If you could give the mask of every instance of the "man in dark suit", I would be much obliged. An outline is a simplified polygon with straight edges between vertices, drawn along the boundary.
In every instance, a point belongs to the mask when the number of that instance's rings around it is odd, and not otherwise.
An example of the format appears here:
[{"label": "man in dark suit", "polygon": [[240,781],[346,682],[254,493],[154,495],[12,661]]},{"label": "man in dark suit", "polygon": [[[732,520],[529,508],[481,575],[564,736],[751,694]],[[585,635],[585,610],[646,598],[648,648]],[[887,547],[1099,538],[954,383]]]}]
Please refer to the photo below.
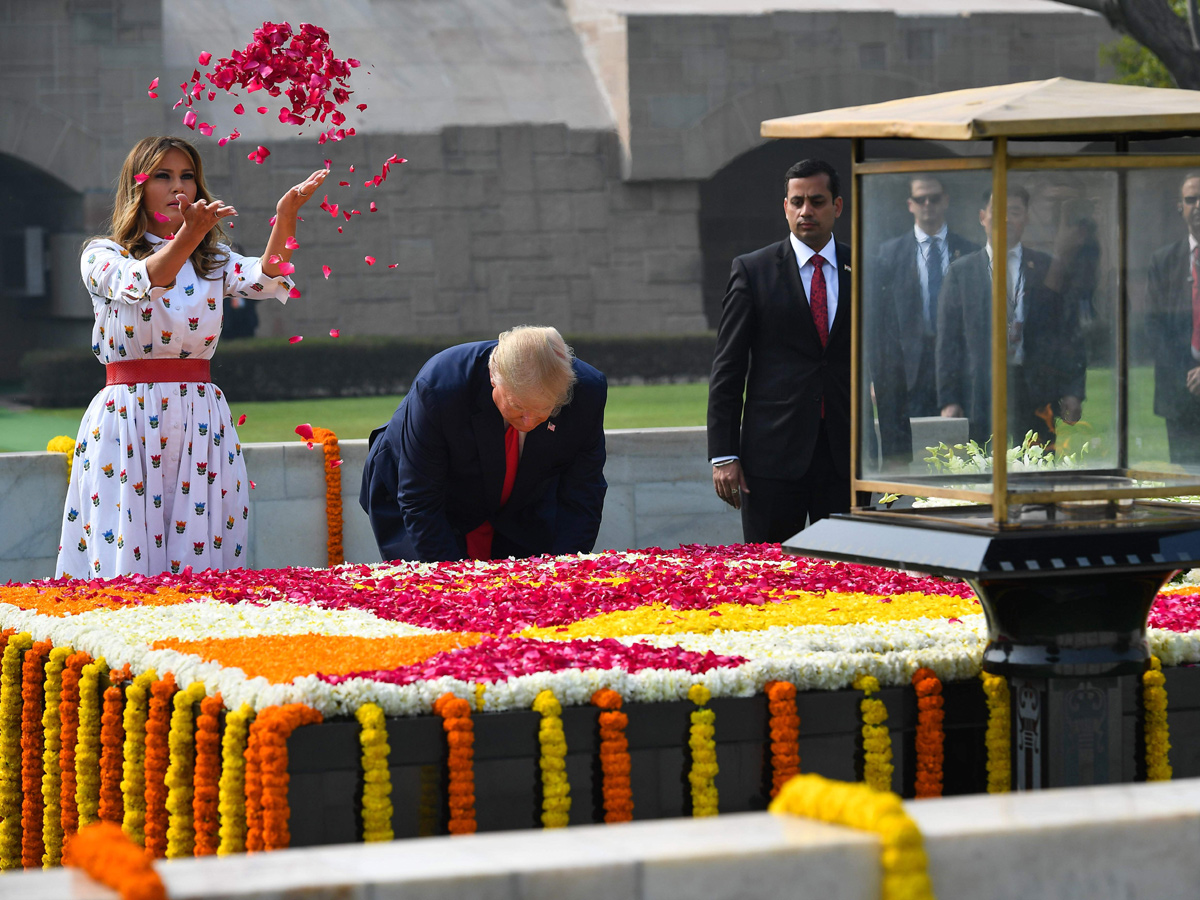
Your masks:
[{"label": "man in dark suit", "polygon": [[908,392],[908,411],[910,416],[937,416],[940,412],[937,397],[935,350],[938,298],[946,271],[952,262],[979,249],[978,245],[949,230],[945,220],[950,198],[935,174],[923,173],[912,176],[907,206],[914,219],[913,229],[880,245],[874,268],[876,283],[874,305],[891,305],[900,332],[888,334],[873,328],[879,340],[895,344],[901,359]]},{"label": "man in dark suit", "polygon": [[[1029,195],[1021,186],[1011,186],[1007,200],[1008,374],[1008,433],[1018,445],[1029,430],[1037,433],[1040,442],[1052,448],[1055,417],[1072,424],[1080,419],[1086,372],[1085,350],[1079,327],[1078,306],[1065,300],[1061,292],[1064,276],[1084,236],[1080,230],[1064,229],[1057,240],[1054,257],[1022,247],[1021,240],[1027,219]],[[991,439],[991,309],[993,201],[990,192],[985,193],[979,220],[988,238],[987,246],[954,262],[948,269],[939,300],[936,351],[939,402],[942,416],[969,418],[969,438],[982,445]]]},{"label": "man in dark suit", "polygon": [[501,334],[499,340],[464,344],[439,352],[423,366],[390,423],[372,432],[360,497],[384,559],[439,560],[504,558],[591,551],[598,533],[606,488],[602,472],[605,461],[603,414],[608,389],[603,373],[575,358],[556,329],[523,326]]},{"label": "man in dark suit", "polygon": [[1149,336],[1154,348],[1155,370],[1154,413],[1166,420],[1170,461],[1179,465],[1200,466],[1200,173],[1188,173],[1182,183],[1178,207],[1188,229],[1188,237],[1159,250],[1151,259],[1148,278]]},{"label": "man in dark suit", "polygon": [[[850,507],[850,249],[833,240],[833,227],[843,208],[837,172],[825,161],[807,159],[791,167],[785,175],[784,211],[790,232],[787,239],[735,259],[722,310],[710,383],[708,414],[708,445],[716,494],[742,513],[744,539],[748,542],[780,542],[800,531],[808,518],[814,521]],[[907,448],[910,439],[885,428],[885,453],[893,442]],[[887,408],[904,409],[903,397]],[[907,416],[900,427],[907,433]]]}]

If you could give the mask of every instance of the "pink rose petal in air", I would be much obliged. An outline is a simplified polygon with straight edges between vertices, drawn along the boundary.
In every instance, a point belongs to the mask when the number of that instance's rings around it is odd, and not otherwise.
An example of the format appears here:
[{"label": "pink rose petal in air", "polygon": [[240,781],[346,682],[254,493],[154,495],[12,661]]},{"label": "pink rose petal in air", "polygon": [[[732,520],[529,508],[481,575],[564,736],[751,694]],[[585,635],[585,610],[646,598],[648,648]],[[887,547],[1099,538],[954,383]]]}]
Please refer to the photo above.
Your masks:
[{"label": "pink rose petal in air", "polygon": [[340,186],[349,186],[349,182],[347,181],[339,181],[338,184]]},{"label": "pink rose petal in air", "polygon": [[367,109],[367,104],[363,103],[362,104],[358,104],[356,108],[360,111],[363,111]]},{"label": "pink rose petal in air", "polygon": [[376,262],[376,258],[372,256],[368,255],[364,257],[366,262],[369,266],[373,266]]},{"label": "pink rose petal in air", "polygon": [[324,165],[325,169],[329,170],[330,169],[332,164],[332,160],[328,159],[324,159]]},{"label": "pink rose petal in air", "polygon": [[242,426],[246,422],[247,416],[243,413],[239,418],[237,424],[238,426]]},{"label": "pink rose petal in air", "polygon": [[151,97],[157,97],[157,93],[152,93],[158,88],[159,84],[159,78],[155,77],[148,86],[147,90]]},{"label": "pink rose petal in air", "polygon": [[375,202],[371,200],[369,207],[369,212],[377,212],[377,206]]},{"label": "pink rose petal in air", "polygon": [[268,264],[276,264],[281,262],[282,258],[279,254],[272,254],[268,259]]},{"label": "pink rose petal in air", "polygon": [[185,114],[182,121],[185,126],[191,130],[195,130],[197,119],[196,113],[192,110],[189,109]]},{"label": "pink rose petal in air", "polygon": [[398,267],[399,263],[395,263],[391,264],[388,264],[388,268],[394,268]]},{"label": "pink rose petal in air", "polygon": [[268,222],[269,226],[273,227],[276,223],[277,219],[277,216],[272,216]]},{"label": "pink rose petal in air", "polygon": [[289,299],[298,299],[302,295],[298,288],[293,287],[289,292]]},{"label": "pink rose petal in air", "polygon": [[199,65],[203,66],[207,66],[212,58],[212,53],[205,51],[200,53],[198,60]]},{"label": "pink rose petal in air", "polygon": [[289,344],[297,344],[303,340],[303,336],[296,335],[289,338]]},{"label": "pink rose petal in air", "polygon": [[154,217],[156,221],[161,223],[165,223],[170,221],[169,217],[157,211],[154,212]]},{"label": "pink rose petal in air", "polygon": [[149,179],[149,175],[145,173],[139,173],[134,175],[134,179],[137,184],[142,184]]},{"label": "pink rose petal in air", "polygon": [[282,261],[278,263],[280,274],[285,276],[291,274],[295,271],[295,265],[286,261]]},{"label": "pink rose petal in air", "polygon": [[243,115],[245,111],[244,105],[240,103],[235,106],[233,110],[235,114],[239,115]]},{"label": "pink rose petal in air", "polygon": [[201,134],[205,136],[212,136],[214,126],[208,123],[201,123],[198,127]]},{"label": "pink rose petal in air", "polygon": [[264,106],[259,106],[256,111],[260,114],[266,114],[268,111],[268,107]]},{"label": "pink rose petal in air", "polygon": [[251,490],[253,490],[256,488],[256,484],[253,480],[249,480],[249,485]]},{"label": "pink rose petal in air", "polygon": [[350,164],[349,168],[349,172],[352,173],[355,171],[355,166]]},{"label": "pink rose petal in air", "polygon": [[340,459],[337,459],[330,462],[329,464],[331,468],[336,468],[341,466],[344,460]]},{"label": "pink rose petal in air", "polygon": [[331,272],[331,268],[327,265],[323,265],[322,270],[324,277],[327,281],[330,276]]},{"label": "pink rose petal in air", "polygon": [[337,232],[340,234],[343,233],[343,229],[342,226],[339,225],[337,228]]},{"label": "pink rose petal in air", "polygon": [[285,243],[285,248],[290,250],[294,250],[299,248],[299,244],[294,236],[289,236]]},{"label": "pink rose petal in air", "polygon": [[333,328],[329,332],[330,338],[336,338],[340,337],[340,329]]},{"label": "pink rose petal in air", "polygon": [[307,441],[313,439],[314,433],[311,424],[307,423],[303,423],[295,427],[294,431],[303,439]]}]

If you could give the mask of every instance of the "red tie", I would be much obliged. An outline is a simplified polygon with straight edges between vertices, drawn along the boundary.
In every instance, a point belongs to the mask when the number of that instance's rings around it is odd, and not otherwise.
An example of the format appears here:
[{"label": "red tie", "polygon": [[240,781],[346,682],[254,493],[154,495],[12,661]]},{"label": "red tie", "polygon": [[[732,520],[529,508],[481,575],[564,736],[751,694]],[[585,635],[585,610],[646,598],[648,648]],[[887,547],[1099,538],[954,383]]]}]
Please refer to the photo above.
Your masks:
[{"label": "red tie", "polygon": [[823,348],[827,343],[829,331],[827,289],[823,271],[824,259],[819,253],[809,259],[813,266],[813,271],[810,289],[810,308]]},{"label": "red tie", "polygon": [[[516,476],[519,458],[519,433],[511,426],[507,426],[505,433],[505,474],[501,496],[501,508],[506,503],[512,491]],[[485,521],[479,526],[466,534],[467,554],[470,559],[490,560],[494,531],[490,521]]]},{"label": "red tie", "polygon": [[1192,301],[1193,327],[1191,341],[1191,347],[1195,353],[1200,353],[1200,246],[1193,251],[1192,258]]}]

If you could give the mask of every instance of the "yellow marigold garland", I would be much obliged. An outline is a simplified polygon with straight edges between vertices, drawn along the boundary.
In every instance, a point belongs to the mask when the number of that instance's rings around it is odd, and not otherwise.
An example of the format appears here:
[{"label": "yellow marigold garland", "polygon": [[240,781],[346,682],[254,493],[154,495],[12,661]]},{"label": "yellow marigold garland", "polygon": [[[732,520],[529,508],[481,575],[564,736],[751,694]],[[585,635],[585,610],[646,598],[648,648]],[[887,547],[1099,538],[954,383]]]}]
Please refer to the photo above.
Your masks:
[{"label": "yellow marigold garland", "polygon": [[43,803],[43,839],[44,851],[41,863],[45,869],[60,864],[63,838],[60,807],[61,772],[59,755],[61,748],[61,723],[59,705],[61,699],[62,675],[67,657],[73,652],[71,647],[64,646],[51,649],[45,670],[44,705],[42,724],[44,737],[42,789]]},{"label": "yellow marigold garland", "polygon": [[772,784],[770,795],[773,799],[790,778],[799,773],[800,760],[798,743],[800,719],[798,715],[796,697],[797,692],[794,684],[784,681],[770,681],[764,687],[769,703],[769,725],[771,745],[771,762]]},{"label": "yellow marigold garland", "polygon": [[692,762],[688,777],[691,787],[692,813],[694,817],[706,817],[718,815],[718,792],[714,780],[718,772],[715,738],[715,713],[706,706],[711,699],[711,691],[702,684],[693,684],[689,690],[688,698],[699,707],[691,713],[691,723],[689,741]]},{"label": "yellow marigold garland", "polygon": [[540,767],[542,787],[542,824],[546,829],[566,827],[569,823],[569,814],[571,806],[570,789],[565,760],[567,747],[563,726],[561,705],[551,690],[542,690],[533,702],[533,710],[541,715],[539,727]]},{"label": "yellow marigold garland", "polygon": [[862,732],[864,765],[863,774],[865,783],[880,792],[889,791],[893,772],[891,740],[886,724],[887,710],[883,702],[870,696],[881,689],[875,676],[862,675],[853,682],[854,689],[863,691],[864,697],[860,704],[863,720]]},{"label": "yellow marigold garland", "polygon": [[988,708],[988,723],[985,737],[987,756],[987,793],[1008,793],[1011,789],[1011,718],[1010,695],[1007,680],[1002,676],[980,672]]},{"label": "yellow marigold garland", "polygon": [[392,788],[389,765],[390,748],[387,739],[386,723],[381,708],[373,703],[365,703],[357,709],[355,715],[361,727],[359,738],[362,751],[362,763],[364,784],[362,794],[362,825],[364,842],[392,841],[394,837],[392,825],[393,807],[391,801]]},{"label": "yellow marigold garland", "polygon": [[135,677],[126,689],[126,703],[123,714],[124,741],[121,788],[123,804],[122,830],[129,839],[143,846],[145,841],[144,829],[146,805],[145,796],[145,745],[150,687],[157,677],[155,670],[151,669]]},{"label": "yellow marigold garland", "polygon": [[14,869],[21,867],[22,851],[21,813],[22,809],[21,770],[22,680],[23,656],[33,646],[29,632],[23,632],[8,639],[0,666],[0,816],[4,817],[0,825],[0,869]]},{"label": "yellow marigold garland", "polygon": [[79,686],[79,719],[75,760],[76,782],[76,804],[78,811],[78,828],[97,822],[99,809],[102,693],[108,668],[102,656],[82,668]]},{"label": "yellow marigold garland", "polygon": [[1147,781],[1163,781],[1172,779],[1172,768],[1169,763],[1169,730],[1167,714],[1167,693],[1165,687],[1165,678],[1159,658],[1152,656],[1142,677],[1143,687],[1145,758]]},{"label": "yellow marigold garland", "polygon": [[344,562],[343,529],[342,485],[340,462],[340,452],[337,435],[331,430],[313,426],[313,443],[321,443],[324,456],[324,472],[326,484],[327,550],[328,566],[340,565]]},{"label": "yellow marigold garland", "polygon": [[64,844],[78,829],[78,811],[76,801],[76,769],[75,758],[78,734],[79,717],[80,683],[82,669],[93,660],[86,652],[76,652],[68,656],[64,666],[60,696],[59,713],[61,730],[60,743],[60,794],[59,798],[60,816]]},{"label": "yellow marigold garland", "polygon": [[221,773],[218,787],[219,835],[218,855],[227,855],[244,851],[246,838],[245,773],[245,757],[250,723],[255,714],[249,704],[242,704],[239,709],[226,715],[224,734],[222,738],[222,760]]},{"label": "yellow marigold garland", "polygon": [[906,813],[899,797],[889,791],[876,791],[867,784],[836,782],[810,773],[791,778],[768,808],[772,813],[795,815],[879,834],[881,844],[882,900],[933,900],[934,894],[928,872],[928,861],[919,829]]},{"label": "yellow marigold garland", "polygon": [[65,435],[60,435],[50,439],[46,447],[46,452],[56,452],[66,454],[67,476],[67,480],[69,484],[72,471],[73,461],[76,444],[74,439]]},{"label": "yellow marigold garland", "polygon": [[194,705],[205,697],[205,688],[203,682],[193,682],[184,690],[178,691],[172,699],[173,706],[168,737],[169,762],[166,775],[168,824],[166,856],[170,859],[191,856],[194,850],[193,810],[194,742]]}]

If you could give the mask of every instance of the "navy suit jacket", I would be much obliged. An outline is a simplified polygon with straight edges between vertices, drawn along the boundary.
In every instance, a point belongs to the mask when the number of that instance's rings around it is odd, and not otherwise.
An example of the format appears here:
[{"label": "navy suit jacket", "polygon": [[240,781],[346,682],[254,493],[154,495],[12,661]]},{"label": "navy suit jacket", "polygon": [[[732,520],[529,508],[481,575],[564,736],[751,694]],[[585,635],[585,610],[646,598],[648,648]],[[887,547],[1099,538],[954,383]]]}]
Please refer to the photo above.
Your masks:
[{"label": "navy suit jacket", "polygon": [[1154,348],[1155,371],[1154,413],[1167,419],[1200,424],[1200,399],[1190,393],[1186,386],[1187,372],[1200,365],[1191,354],[1191,339],[1193,322],[1191,269],[1189,241],[1185,238],[1156,252],[1152,258],[1148,274],[1148,321],[1149,343]]},{"label": "navy suit jacket", "polygon": [[506,504],[499,503],[505,474],[504,421],[494,402],[487,364],[496,340],[454,346],[435,355],[421,368],[410,390],[388,424],[372,432],[360,497],[384,559],[449,560],[466,558],[465,535],[487,520],[494,526],[493,558],[591,551],[599,529],[605,493],[603,412],[607,394],[605,375],[580,360],[573,361],[577,379],[571,404],[527,434],[513,488]]}]

